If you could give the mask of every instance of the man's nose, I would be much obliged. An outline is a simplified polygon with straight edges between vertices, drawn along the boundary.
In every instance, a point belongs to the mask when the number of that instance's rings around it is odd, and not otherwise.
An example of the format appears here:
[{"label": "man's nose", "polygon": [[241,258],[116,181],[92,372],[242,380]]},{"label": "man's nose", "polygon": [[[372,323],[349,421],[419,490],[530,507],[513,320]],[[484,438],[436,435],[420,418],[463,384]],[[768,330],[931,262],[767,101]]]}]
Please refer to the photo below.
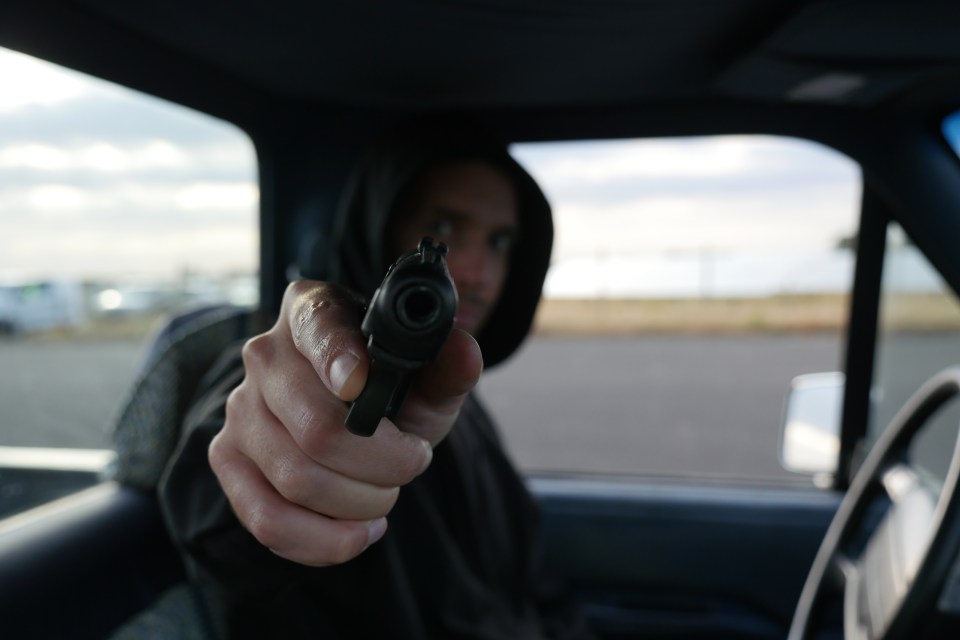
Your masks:
[{"label": "man's nose", "polygon": [[471,247],[460,247],[455,252],[452,248],[448,258],[448,265],[455,283],[462,286],[467,285],[478,285],[488,283],[492,277],[493,271],[493,262],[489,253],[481,248]]}]

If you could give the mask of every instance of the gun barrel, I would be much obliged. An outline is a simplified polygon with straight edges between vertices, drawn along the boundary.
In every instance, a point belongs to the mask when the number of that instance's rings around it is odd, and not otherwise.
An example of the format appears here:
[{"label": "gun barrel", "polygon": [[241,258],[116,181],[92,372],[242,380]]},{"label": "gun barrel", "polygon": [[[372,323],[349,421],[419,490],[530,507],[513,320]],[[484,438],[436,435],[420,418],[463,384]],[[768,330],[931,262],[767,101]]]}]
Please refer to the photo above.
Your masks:
[{"label": "gun barrel", "polygon": [[399,410],[413,375],[436,356],[453,327],[457,303],[457,293],[445,262],[446,246],[442,243],[434,244],[431,238],[423,238],[416,250],[402,256],[389,268],[383,281],[374,294],[360,327],[368,340],[368,352],[371,358],[371,366],[366,386],[351,407],[345,424],[352,433],[368,436],[374,433],[382,417],[394,418]]},{"label": "gun barrel", "polygon": [[408,287],[397,294],[396,308],[398,321],[406,328],[411,331],[420,331],[430,328],[440,319],[443,308],[443,299],[436,289],[422,284],[417,284]]}]

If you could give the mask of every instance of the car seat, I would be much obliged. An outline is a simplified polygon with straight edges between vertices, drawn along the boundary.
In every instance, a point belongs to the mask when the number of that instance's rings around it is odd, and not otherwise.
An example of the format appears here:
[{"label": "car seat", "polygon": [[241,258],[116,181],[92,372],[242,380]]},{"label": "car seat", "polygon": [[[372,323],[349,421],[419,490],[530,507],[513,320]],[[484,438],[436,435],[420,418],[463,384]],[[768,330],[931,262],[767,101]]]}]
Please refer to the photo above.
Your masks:
[{"label": "car seat", "polygon": [[[255,313],[248,309],[229,306],[217,306],[193,311],[173,318],[156,336],[139,375],[119,415],[114,432],[114,445],[117,457],[111,478],[122,486],[148,492],[154,496],[163,471],[178,442],[182,422],[204,374],[228,346],[252,334]],[[199,586],[188,581],[183,573],[183,578],[157,595],[153,602],[119,627],[111,637],[117,640],[144,640],[167,638],[191,639],[222,637],[215,605]]]}]

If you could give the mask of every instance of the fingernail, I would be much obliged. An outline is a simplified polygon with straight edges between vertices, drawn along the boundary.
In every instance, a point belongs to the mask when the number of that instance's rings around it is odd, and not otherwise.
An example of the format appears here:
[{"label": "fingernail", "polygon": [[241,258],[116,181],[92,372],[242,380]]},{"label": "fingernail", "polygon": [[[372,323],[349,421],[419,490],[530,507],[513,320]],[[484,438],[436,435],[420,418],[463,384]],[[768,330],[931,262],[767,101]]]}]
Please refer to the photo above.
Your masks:
[{"label": "fingernail", "polygon": [[425,460],[418,474],[419,475],[423,473],[429,466],[432,460],[433,454],[433,449],[429,442],[425,440],[421,440],[426,450],[426,455]]},{"label": "fingernail", "polygon": [[375,543],[381,539],[387,530],[387,520],[384,516],[369,523],[367,547]]},{"label": "fingernail", "polygon": [[357,356],[349,352],[345,352],[337,357],[331,365],[329,376],[332,389],[335,393],[340,394],[342,389],[358,365],[359,361]]}]

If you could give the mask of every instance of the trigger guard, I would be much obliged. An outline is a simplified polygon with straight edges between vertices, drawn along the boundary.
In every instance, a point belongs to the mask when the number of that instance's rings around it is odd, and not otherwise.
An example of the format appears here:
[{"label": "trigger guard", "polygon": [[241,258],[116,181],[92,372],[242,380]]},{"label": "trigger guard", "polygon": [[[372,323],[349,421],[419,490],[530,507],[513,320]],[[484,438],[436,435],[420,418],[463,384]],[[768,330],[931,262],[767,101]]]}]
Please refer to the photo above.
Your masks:
[{"label": "trigger guard", "polygon": [[353,402],[344,424],[350,432],[358,436],[371,437],[376,430],[382,417],[394,418],[406,391],[406,374],[374,358],[371,364],[367,382],[357,399]]}]

